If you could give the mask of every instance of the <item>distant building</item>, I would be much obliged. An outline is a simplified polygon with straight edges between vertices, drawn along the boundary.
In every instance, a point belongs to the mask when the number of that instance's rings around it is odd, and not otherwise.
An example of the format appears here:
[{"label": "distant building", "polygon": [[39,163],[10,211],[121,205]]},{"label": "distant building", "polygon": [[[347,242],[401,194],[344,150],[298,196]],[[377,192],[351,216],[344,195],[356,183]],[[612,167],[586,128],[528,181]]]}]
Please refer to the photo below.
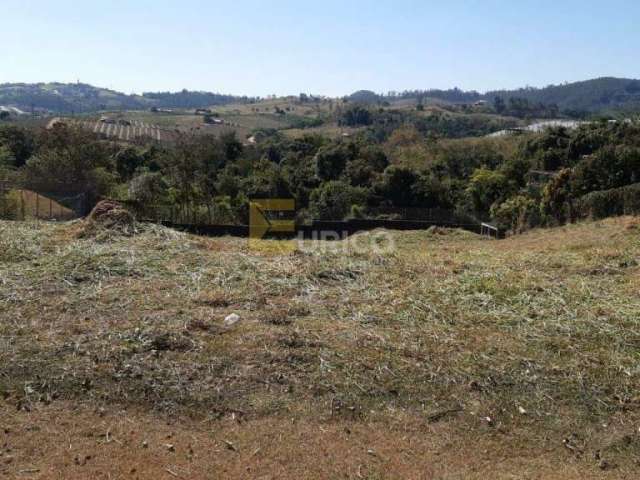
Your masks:
[{"label": "distant building", "polygon": [[16,107],[6,106],[4,106],[0,105],[0,112],[7,112],[11,114],[18,115],[27,115],[27,113],[23,111]]},{"label": "distant building", "polygon": [[223,119],[217,118],[210,114],[206,114],[205,116],[204,114],[204,123],[212,125],[221,125],[225,123]]}]

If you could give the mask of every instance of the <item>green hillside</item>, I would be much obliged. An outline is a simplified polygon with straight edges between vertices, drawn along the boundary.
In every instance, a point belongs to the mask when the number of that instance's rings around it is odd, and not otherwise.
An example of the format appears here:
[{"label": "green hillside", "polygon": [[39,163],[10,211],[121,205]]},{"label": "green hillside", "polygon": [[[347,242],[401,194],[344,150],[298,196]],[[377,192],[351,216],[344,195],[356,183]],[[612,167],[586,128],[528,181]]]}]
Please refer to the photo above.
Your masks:
[{"label": "green hillside", "polygon": [[235,102],[246,102],[248,98],[207,92],[193,92],[185,90],[174,93],[165,92],[155,93],[145,93],[141,95],[129,95],[112,90],[81,83],[70,84],[58,83],[40,83],[36,84],[13,83],[9,84],[0,84],[0,105],[9,105],[19,107],[25,110],[33,109],[50,111],[55,113],[88,112],[103,110],[138,110],[152,107],[165,108],[192,108],[225,104]]},{"label": "green hillside", "polygon": [[625,110],[640,111],[640,80],[606,77],[591,80],[560,85],[553,85],[540,89],[530,88],[508,91],[487,92],[486,97],[487,101],[499,96],[507,99],[515,97],[526,99],[531,102],[538,102],[546,104],[556,104],[563,110],[572,110],[594,112],[613,110]]},{"label": "green hillside", "polygon": [[[542,88],[529,87],[512,90],[494,90],[482,94],[476,91],[464,91],[457,88],[446,90],[409,90],[402,92],[390,92],[386,95],[376,96],[379,102],[396,102],[403,100],[411,99],[418,103],[428,104],[434,102],[460,104],[484,101],[494,104],[497,96],[507,103],[512,99],[526,101],[533,106],[540,104],[557,107],[558,111],[571,114],[608,113],[615,111],[632,112],[640,112],[640,80],[608,77],[550,86]],[[366,97],[366,103],[371,103],[376,94],[364,95],[361,91],[353,94],[351,98],[356,101]]]},{"label": "green hillside", "polygon": [[[457,88],[446,90],[408,90],[380,95],[370,90],[361,90],[346,97],[351,103],[396,105],[405,101],[421,104],[468,104],[485,101],[493,105],[497,96],[508,104],[510,100],[529,101],[531,116],[549,116],[540,114],[539,105],[552,106],[551,112],[556,111],[574,116],[616,112],[640,112],[640,80],[606,77],[539,88],[528,87],[514,90],[498,90],[481,93],[474,91],[464,91]],[[7,105],[29,110],[33,108],[57,113],[86,112],[105,110],[139,110],[153,107],[162,108],[193,109],[203,107],[230,105],[245,105],[254,103],[258,98],[230,95],[208,92],[183,90],[178,92],[146,92],[141,95],[129,95],[119,92],[86,84],[42,83],[35,84],[14,83],[0,85],[0,105]]]}]

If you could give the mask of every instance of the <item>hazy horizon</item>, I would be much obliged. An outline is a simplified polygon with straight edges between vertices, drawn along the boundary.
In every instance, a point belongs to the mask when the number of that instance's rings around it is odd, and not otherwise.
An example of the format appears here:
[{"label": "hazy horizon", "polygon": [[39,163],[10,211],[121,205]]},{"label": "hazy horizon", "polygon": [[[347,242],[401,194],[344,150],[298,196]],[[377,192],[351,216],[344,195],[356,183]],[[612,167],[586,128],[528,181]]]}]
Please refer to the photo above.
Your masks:
[{"label": "hazy horizon", "polygon": [[[399,93],[404,91],[433,90],[448,90],[460,88],[456,85],[445,87],[416,87],[400,88],[384,92],[373,90],[364,86],[342,95],[327,95],[321,92],[313,92],[305,91],[300,89],[295,92],[283,93],[276,96],[280,97],[297,96],[302,93],[329,98],[341,98],[360,91],[372,91],[377,94],[382,95],[386,95],[392,91]],[[182,88],[171,90],[145,89],[139,92],[129,92],[103,85],[94,84],[82,81],[79,83],[90,85],[96,88],[106,89],[120,93],[131,95],[141,95],[144,93],[154,93],[167,92],[174,93],[186,90]],[[504,90],[517,90],[521,88],[526,88],[541,89],[550,86],[556,86],[572,82],[563,82],[558,84],[530,85],[526,85],[518,86],[507,89],[493,88],[486,90],[481,90],[472,88],[468,89],[460,89],[467,92],[476,92],[483,95],[489,92]],[[214,93],[224,95],[231,95],[236,97],[265,98],[272,94],[264,95],[251,95],[241,92],[230,92],[215,90],[198,90],[186,89],[190,92],[197,92]],[[27,84],[31,85],[38,84],[76,84],[77,82],[66,82],[55,80],[41,80],[32,82],[14,81],[2,82],[1,84]],[[599,78],[613,78],[615,77],[605,75],[601,77],[587,78],[574,81],[577,82],[595,80]],[[625,79],[632,80],[640,80],[635,78],[625,77]]]},{"label": "hazy horizon", "polygon": [[498,1],[480,2],[418,2],[406,0],[381,4],[359,1],[344,5],[333,0],[300,8],[297,2],[283,1],[272,4],[255,0],[237,2],[230,6],[192,0],[174,4],[159,4],[144,0],[133,5],[123,1],[112,1],[108,8],[62,0],[53,4],[41,0],[13,4],[3,12],[6,43],[0,49],[0,83],[74,82],[78,81],[130,94],[151,91],[208,91],[248,96],[295,95],[301,92],[338,97],[363,89],[384,93],[391,91],[457,88],[482,92],[531,86],[538,87],[603,77],[639,78],[640,70],[635,60],[640,34],[634,24],[640,13],[640,5],[627,1],[590,4],[573,0],[561,3],[545,1],[530,5]]}]

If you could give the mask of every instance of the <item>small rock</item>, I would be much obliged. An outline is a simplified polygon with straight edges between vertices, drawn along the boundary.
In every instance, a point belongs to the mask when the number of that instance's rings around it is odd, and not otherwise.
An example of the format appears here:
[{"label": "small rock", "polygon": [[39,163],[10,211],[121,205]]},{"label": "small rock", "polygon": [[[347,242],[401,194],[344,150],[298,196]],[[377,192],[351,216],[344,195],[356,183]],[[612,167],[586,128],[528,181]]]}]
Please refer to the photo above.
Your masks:
[{"label": "small rock", "polygon": [[75,464],[79,466],[84,466],[93,457],[90,455],[75,455],[74,460]]},{"label": "small rock", "polygon": [[521,406],[518,406],[518,410],[520,414],[524,415],[528,412]]},{"label": "small rock", "polygon": [[238,314],[232,313],[225,318],[223,323],[225,327],[230,327],[234,325],[240,321],[240,318]]},{"label": "small rock", "polygon": [[616,465],[611,463],[604,459],[601,459],[598,464],[598,467],[602,470],[607,470],[612,469],[616,467]]},{"label": "small rock", "polygon": [[166,444],[165,447],[166,447],[168,451],[173,452],[175,451],[175,446],[172,444]]},{"label": "small rock", "polygon": [[142,442],[142,448],[146,448],[144,449],[148,448],[148,443],[146,440]]}]

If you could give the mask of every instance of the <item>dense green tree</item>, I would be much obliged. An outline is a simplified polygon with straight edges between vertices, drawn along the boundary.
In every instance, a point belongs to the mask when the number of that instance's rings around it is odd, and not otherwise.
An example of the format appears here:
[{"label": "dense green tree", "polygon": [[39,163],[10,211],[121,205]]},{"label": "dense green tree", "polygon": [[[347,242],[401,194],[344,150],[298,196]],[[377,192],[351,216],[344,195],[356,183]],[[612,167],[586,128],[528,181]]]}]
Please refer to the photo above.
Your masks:
[{"label": "dense green tree", "polygon": [[238,139],[234,130],[230,132],[222,134],[219,140],[222,144],[225,156],[227,161],[234,161],[239,158],[243,151],[243,145]]},{"label": "dense green tree", "polygon": [[90,204],[109,192],[117,182],[118,178],[113,157],[113,147],[95,137],[92,133],[62,124],[58,124],[38,137],[40,141],[34,154],[27,162],[24,168],[24,175],[26,186],[37,191],[51,193],[67,197],[83,194]]},{"label": "dense green tree", "polygon": [[314,158],[303,154],[299,152],[290,152],[282,162],[283,173],[290,187],[292,194],[296,200],[297,208],[304,208],[308,207],[310,192],[318,186],[320,182],[316,175],[316,163]]},{"label": "dense green tree", "polygon": [[0,144],[0,169],[4,170],[9,169],[15,167],[16,162],[12,151],[6,146]]},{"label": "dense green tree", "polygon": [[339,118],[338,123],[341,125],[353,127],[364,126],[370,125],[372,122],[372,115],[370,111],[366,108],[360,105],[353,105],[342,112]]},{"label": "dense green tree", "polygon": [[505,175],[498,171],[482,168],[476,170],[471,177],[466,190],[472,207],[476,213],[481,213],[488,212],[495,203],[503,200],[508,197],[511,192],[509,181]]},{"label": "dense green tree", "polygon": [[261,159],[254,167],[251,173],[242,183],[242,191],[251,199],[278,198],[291,198],[291,190],[286,178],[283,173],[281,167],[265,159]]},{"label": "dense green tree", "polygon": [[393,165],[386,168],[375,191],[382,196],[387,202],[394,206],[403,207],[410,207],[419,206],[420,198],[416,191],[416,187],[420,178],[417,172],[410,168]]},{"label": "dense green tree", "polygon": [[168,202],[168,185],[163,176],[157,172],[142,171],[132,178],[128,186],[129,197],[140,205],[145,206],[154,206],[160,204],[164,204]]},{"label": "dense green tree", "polygon": [[563,169],[544,187],[540,206],[540,210],[543,217],[548,223],[563,223],[574,220],[574,210],[573,205],[574,201],[574,197],[571,190],[571,181],[572,173],[571,169]]},{"label": "dense green tree", "polygon": [[572,171],[571,182],[572,191],[575,196],[580,196],[595,190],[605,190],[619,187],[640,181],[640,149],[633,147],[617,146],[607,146],[595,153],[582,159]]},{"label": "dense green tree", "polygon": [[33,134],[28,130],[16,126],[8,125],[0,127],[0,145],[2,145],[9,149],[14,160],[14,166],[19,167],[25,164],[27,160],[33,153],[35,148],[35,144]]},{"label": "dense green tree", "polygon": [[336,145],[329,145],[321,148],[315,156],[316,172],[317,177],[324,181],[333,180],[339,178],[342,174],[350,157],[350,151],[342,144],[338,144]]},{"label": "dense green tree", "polygon": [[345,173],[351,184],[355,186],[368,187],[374,184],[389,163],[388,159],[383,150],[378,147],[372,146],[366,146],[358,149],[357,157],[350,160],[347,164]]},{"label": "dense green tree", "polygon": [[534,199],[523,195],[517,195],[499,204],[494,204],[491,208],[490,213],[495,225],[503,231],[518,233],[539,224],[540,219],[540,215],[538,202]]},{"label": "dense green tree", "polygon": [[366,193],[361,189],[356,188],[343,181],[330,181],[323,184],[311,193],[310,202],[310,210],[315,218],[321,220],[343,220],[351,211],[353,205],[364,205],[366,201]]},{"label": "dense green tree", "polygon": [[531,159],[533,164],[539,169],[547,171],[555,171],[572,165],[569,159],[569,147],[571,140],[571,133],[564,127],[546,129],[541,135],[537,136],[526,142],[523,149],[523,154],[524,158]]},{"label": "dense green tree", "polygon": [[136,148],[130,147],[122,149],[116,153],[115,158],[116,168],[121,180],[126,181],[130,180],[138,169],[146,165],[145,158]]}]

